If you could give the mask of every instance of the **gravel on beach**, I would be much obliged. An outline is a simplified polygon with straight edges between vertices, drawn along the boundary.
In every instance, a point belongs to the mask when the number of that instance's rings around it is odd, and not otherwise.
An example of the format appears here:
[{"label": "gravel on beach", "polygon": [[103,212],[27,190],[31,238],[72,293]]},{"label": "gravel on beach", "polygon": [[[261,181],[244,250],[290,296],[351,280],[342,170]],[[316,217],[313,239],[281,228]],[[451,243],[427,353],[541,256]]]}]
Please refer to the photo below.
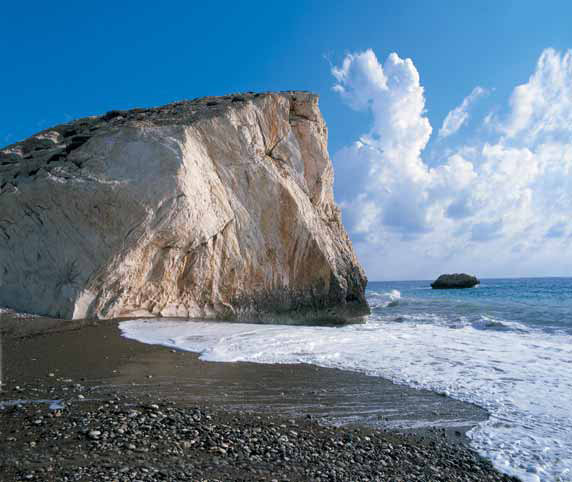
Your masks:
[{"label": "gravel on beach", "polygon": [[324,426],[309,418],[289,419],[277,416],[243,412],[237,413],[198,407],[182,407],[172,402],[154,401],[139,402],[117,397],[104,401],[89,400],[87,391],[85,395],[74,395],[78,400],[64,402],[63,406],[50,407],[48,403],[28,403],[5,406],[0,412],[0,480],[67,481],[182,481],[274,480],[279,481],[312,480],[344,481],[351,480],[431,481],[505,481],[516,480],[495,471],[491,465],[463,445],[453,445],[437,433],[433,436],[407,435],[365,428]]},{"label": "gravel on beach", "polygon": [[[402,387],[380,378],[304,365],[285,366],[242,363],[210,363],[199,360],[198,355],[140,343],[121,337],[115,321],[75,323],[40,318],[8,320],[0,316],[3,329],[0,404],[0,481],[209,481],[504,481],[517,480],[501,474],[467,446],[466,430],[485,418],[486,411],[430,392]],[[341,418],[362,423],[368,415],[383,425],[333,427],[329,422]]]}]

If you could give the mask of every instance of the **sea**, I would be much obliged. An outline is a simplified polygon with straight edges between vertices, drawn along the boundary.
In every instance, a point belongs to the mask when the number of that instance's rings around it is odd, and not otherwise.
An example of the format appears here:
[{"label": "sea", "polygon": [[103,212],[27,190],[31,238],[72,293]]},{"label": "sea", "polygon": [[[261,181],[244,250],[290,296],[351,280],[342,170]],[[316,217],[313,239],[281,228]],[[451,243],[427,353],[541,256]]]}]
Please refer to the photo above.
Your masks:
[{"label": "sea", "polygon": [[213,322],[188,322],[177,320],[128,320],[119,325],[124,336],[141,341],[199,353],[203,360],[223,362],[245,361],[263,363],[305,363],[325,367],[333,367],[391,379],[398,383],[432,390],[489,410],[490,418],[467,433],[472,446],[500,470],[526,481],[572,481],[572,278],[523,278],[519,279],[485,279],[475,288],[460,290],[432,290],[428,281],[369,282],[366,295],[372,312],[365,323],[342,326],[299,326]]}]

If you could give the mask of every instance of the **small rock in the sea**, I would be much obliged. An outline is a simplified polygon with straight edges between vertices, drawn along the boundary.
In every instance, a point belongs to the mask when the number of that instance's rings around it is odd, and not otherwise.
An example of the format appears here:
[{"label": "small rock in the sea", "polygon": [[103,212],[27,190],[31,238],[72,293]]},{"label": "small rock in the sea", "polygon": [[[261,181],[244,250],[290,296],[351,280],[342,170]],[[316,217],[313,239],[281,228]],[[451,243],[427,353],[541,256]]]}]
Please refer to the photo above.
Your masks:
[{"label": "small rock in the sea", "polygon": [[455,274],[443,274],[438,277],[430,286],[434,289],[454,289],[471,288],[481,283],[475,276],[462,273],[457,273]]},{"label": "small rock in the sea", "polygon": [[92,439],[98,439],[101,435],[101,431],[97,430],[92,430],[88,432],[88,437]]}]

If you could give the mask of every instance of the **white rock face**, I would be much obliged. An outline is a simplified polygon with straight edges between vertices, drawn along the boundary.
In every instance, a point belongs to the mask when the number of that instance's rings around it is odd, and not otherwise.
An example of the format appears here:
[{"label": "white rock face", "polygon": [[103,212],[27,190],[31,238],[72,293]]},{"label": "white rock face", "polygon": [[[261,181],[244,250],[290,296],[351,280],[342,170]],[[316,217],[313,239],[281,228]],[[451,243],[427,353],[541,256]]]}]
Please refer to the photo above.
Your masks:
[{"label": "white rock face", "polygon": [[339,210],[333,202],[333,169],[327,153],[327,130],[318,108],[318,96],[303,92],[233,95],[175,103],[159,108],[110,113],[58,126],[0,151],[0,306],[45,315],[67,318],[143,316],[170,316],[270,321],[351,321],[369,312],[364,296],[366,280],[342,225]]}]

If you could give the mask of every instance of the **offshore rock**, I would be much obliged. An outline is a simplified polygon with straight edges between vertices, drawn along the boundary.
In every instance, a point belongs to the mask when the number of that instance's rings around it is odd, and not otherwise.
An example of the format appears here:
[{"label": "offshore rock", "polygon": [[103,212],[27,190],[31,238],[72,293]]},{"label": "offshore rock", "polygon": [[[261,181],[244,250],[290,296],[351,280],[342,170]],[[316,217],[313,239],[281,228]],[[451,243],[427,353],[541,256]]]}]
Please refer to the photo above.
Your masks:
[{"label": "offshore rock", "polygon": [[363,294],[367,281],[341,222],[340,210],[333,201],[333,171],[327,150],[327,129],[318,107],[318,96],[307,92],[251,93],[178,102],[157,108],[114,111],[51,128],[0,151],[0,305],[22,311],[63,318],[111,318],[131,316],[168,316],[258,321],[341,322],[354,321],[370,312]]},{"label": "offshore rock", "polygon": [[438,277],[439,278],[430,284],[433,289],[454,289],[471,288],[481,283],[475,276],[474,276],[463,273],[458,274],[443,274]]}]

